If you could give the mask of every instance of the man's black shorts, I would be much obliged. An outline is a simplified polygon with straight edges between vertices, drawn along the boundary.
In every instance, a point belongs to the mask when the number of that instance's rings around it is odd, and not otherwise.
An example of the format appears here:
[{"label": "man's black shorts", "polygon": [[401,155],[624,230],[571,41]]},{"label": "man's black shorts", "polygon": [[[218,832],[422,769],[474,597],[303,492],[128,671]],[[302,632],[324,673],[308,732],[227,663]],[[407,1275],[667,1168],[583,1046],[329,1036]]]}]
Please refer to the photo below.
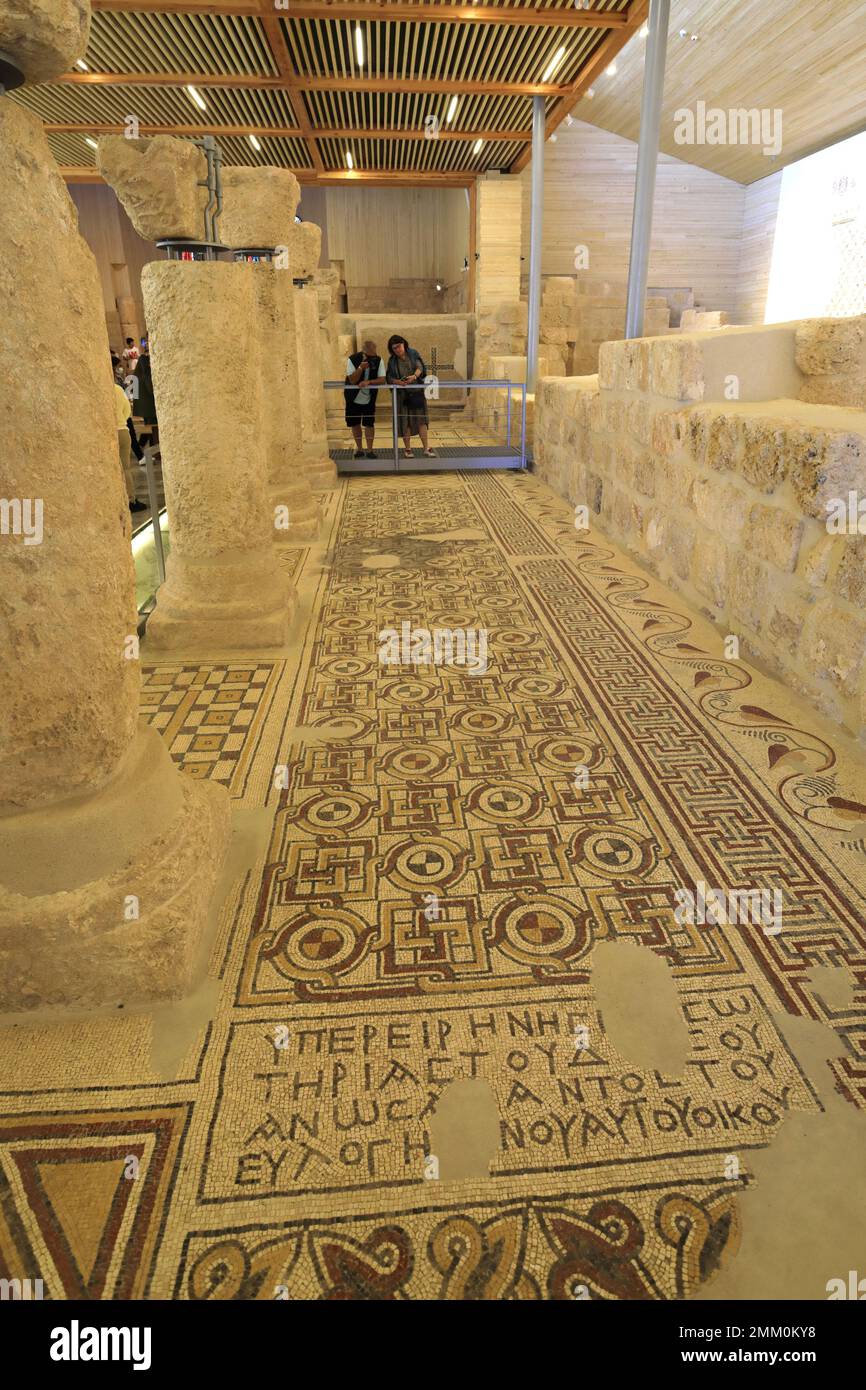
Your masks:
[{"label": "man's black shorts", "polygon": [[373,428],[375,424],[375,405],[370,403],[363,405],[353,403],[345,408],[345,419],[348,427],[359,425],[368,428]]}]

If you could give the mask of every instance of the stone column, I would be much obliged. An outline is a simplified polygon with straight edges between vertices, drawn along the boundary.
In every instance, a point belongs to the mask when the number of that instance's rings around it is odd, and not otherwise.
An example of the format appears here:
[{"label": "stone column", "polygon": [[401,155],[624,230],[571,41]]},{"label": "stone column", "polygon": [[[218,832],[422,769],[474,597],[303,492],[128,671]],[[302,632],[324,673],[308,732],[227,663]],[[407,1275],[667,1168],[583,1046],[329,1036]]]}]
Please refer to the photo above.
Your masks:
[{"label": "stone column", "polygon": [[[148,649],[179,650],[202,647],[224,651],[284,645],[297,595],[273,553],[274,516],[268,492],[268,447],[271,410],[280,408],[267,397],[256,327],[258,303],[253,266],[220,262],[165,261],[148,263],[141,275],[149,338],[171,544],[166,571],[147,630]],[[168,137],[137,141],[113,135],[99,139],[99,166],[123,203],[138,233],[152,241],[170,237],[202,239],[203,227],[200,181],[205,172],[203,154],[188,142]]]},{"label": "stone column", "polygon": [[[231,833],[229,803],[224,788],[179,776],[157,732],[138,725],[139,669],[129,515],[118,455],[114,394],[100,284],[93,256],[78,233],[76,213],[48,148],[39,119],[20,104],[0,95],[0,265],[5,289],[0,347],[0,709],[0,1011],[129,1003],[181,995],[192,983],[211,897]],[[28,80],[50,80],[69,69],[86,48],[88,9],[79,3],[0,7],[0,51],[17,63]]]},{"label": "stone column", "polygon": [[276,253],[272,261],[246,265],[253,282],[256,344],[264,407],[261,420],[268,471],[268,490],[274,524],[271,532],[277,544],[316,537],[319,525],[319,503],[313,494],[303,457],[297,368],[298,334],[295,320],[296,300],[288,258],[288,240],[295,225],[293,219],[300,195],[300,184],[289,170],[267,166],[231,166],[223,172],[223,212],[220,222],[220,238],[233,249],[266,249]]},{"label": "stone column", "polygon": [[296,284],[298,349],[297,361],[302,430],[303,455],[313,490],[326,490],[335,486],[337,479],[336,466],[329,456],[323,382],[325,378],[320,336],[318,291],[311,278],[318,264],[321,244],[321,229],[314,223],[300,223],[293,226],[293,235],[289,243],[289,255],[292,277]]},{"label": "stone column", "polygon": [[[340,355],[336,322],[336,310],[339,282],[339,272],[329,269],[316,269],[312,278],[317,290],[320,333],[324,378],[328,380],[343,380],[345,373],[345,356]],[[342,429],[344,418],[344,398],[341,391],[325,391],[325,403],[326,424],[335,424]]]},{"label": "stone column", "polygon": [[166,572],[147,631],[148,647],[162,650],[205,646],[220,651],[284,645],[297,595],[275,556],[272,538],[274,518],[269,498],[265,436],[269,435],[268,412],[275,406],[264,393],[253,326],[257,311],[254,270],[245,264],[150,262],[141,273],[150,345],[171,543]]}]

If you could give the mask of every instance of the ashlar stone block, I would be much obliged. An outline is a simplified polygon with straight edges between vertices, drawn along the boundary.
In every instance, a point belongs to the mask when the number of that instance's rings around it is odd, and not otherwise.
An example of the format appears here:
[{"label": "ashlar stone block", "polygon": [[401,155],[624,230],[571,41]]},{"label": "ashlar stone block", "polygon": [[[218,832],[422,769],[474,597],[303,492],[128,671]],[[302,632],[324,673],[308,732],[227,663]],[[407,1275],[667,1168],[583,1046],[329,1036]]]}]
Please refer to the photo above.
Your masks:
[{"label": "ashlar stone block", "polygon": [[[300,183],[290,170],[273,166],[229,166],[222,168],[223,206],[219,221],[220,240],[231,248],[288,246],[288,236],[300,226],[293,221],[300,198]],[[298,243],[296,235],[291,241]]]}]

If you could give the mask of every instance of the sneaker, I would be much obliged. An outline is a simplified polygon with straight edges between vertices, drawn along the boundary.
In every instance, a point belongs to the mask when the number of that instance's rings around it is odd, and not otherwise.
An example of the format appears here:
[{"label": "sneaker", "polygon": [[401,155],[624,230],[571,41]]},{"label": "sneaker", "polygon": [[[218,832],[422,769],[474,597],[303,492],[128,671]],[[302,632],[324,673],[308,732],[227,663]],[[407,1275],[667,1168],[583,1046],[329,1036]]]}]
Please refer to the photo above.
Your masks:
[{"label": "sneaker", "polygon": [[376,459],[378,454],[373,450],[368,450],[365,455],[366,458],[371,459]]},{"label": "sneaker", "polygon": [[360,459],[364,457],[364,451],[360,450],[355,450],[354,455],[353,454],[354,459]]}]

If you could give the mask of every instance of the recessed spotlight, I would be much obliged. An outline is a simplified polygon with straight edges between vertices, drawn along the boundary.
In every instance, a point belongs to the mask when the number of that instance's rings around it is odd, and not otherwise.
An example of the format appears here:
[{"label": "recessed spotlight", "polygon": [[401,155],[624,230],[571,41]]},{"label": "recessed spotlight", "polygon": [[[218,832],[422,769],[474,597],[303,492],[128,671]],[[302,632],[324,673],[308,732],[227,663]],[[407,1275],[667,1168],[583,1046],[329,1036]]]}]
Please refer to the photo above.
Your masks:
[{"label": "recessed spotlight", "polygon": [[615,62],[611,62],[605,69],[605,74],[609,76],[614,76],[617,72],[617,65]]},{"label": "recessed spotlight", "polygon": [[437,281],[435,287],[437,292],[441,292],[443,288],[443,286],[441,282]]},{"label": "recessed spotlight", "polygon": [[201,111],[206,111],[206,104],[195,87],[187,84],[186,89],[197,106]]},{"label": "recessed spotlight", "polygon": [[639,32],[641,38],[647,38],[649,31],[649,27],[648,23],[644,23]]},{"label": "recessed spotlight", "polygon": [[85,136],[85,142],[94,149],[98,149],[98,142],[90,136]]},{"label": "recessed spotlight", "polygon": [[690,39],[693,43],[698,41],[699,37],[695,32],[690,35]]},{"label": "recessed spotlight", "polygon": [[542,74],[541,82],[547,82],[556,70],[564,58],[566,50],[563,44],[555,53]]},{"label": "recessed spotlight", "polygon": [[551,143],[557,143],[557,137],[556,133],[552,133],[549,138]]},{"label": "recessed spotlight", "polygon": [[595,93],[593,87],[589,87],[585,94],[588,99],[593,99]]},{"label": "recessed spotlight", "polygon": [[458,97],[454,94],[449,104],[446,115],[446,123],[450,123],[453,119],[457,109],[458,103]]},{"label": "recessed spotlight", "polygon": [[363,32],[360,23],[357,23],[355,30],[355,42],[356,56],[359,67],[363,67],[365,58]]},{"label": "recessed spotlight", "polygon": [[354,167],[354,162],[353,157],[351,151],[347,150],[345,154],[346,165],[347,169],[352,170]]},{"label": "recessed spotlight", "polygon": [[261,145],[259,141],[255,135],[251,133],[248,138],[253,147],[257,151],[261,151]]},{"label": "recessed spotlight", "polygon": [[570,128],[572,126],[574,118],[570,113],[565,116],[565,122],[566,126]]},{"label": "recessed spotlight", "polygon": [[88,66],[83,59],[78,59],[75,65],[78,69],[84,72],[89,71]]},{"label": "recessed spotlight", "polygon": [[478,138],[473,146],[473,154],[475,155],[479,154],[483,146],[483,139]]},{"label": "recessed spotlight", "polygon": [[681,39],[687,38],[688,33],[687,29],[681,28],[678,32]]}]

